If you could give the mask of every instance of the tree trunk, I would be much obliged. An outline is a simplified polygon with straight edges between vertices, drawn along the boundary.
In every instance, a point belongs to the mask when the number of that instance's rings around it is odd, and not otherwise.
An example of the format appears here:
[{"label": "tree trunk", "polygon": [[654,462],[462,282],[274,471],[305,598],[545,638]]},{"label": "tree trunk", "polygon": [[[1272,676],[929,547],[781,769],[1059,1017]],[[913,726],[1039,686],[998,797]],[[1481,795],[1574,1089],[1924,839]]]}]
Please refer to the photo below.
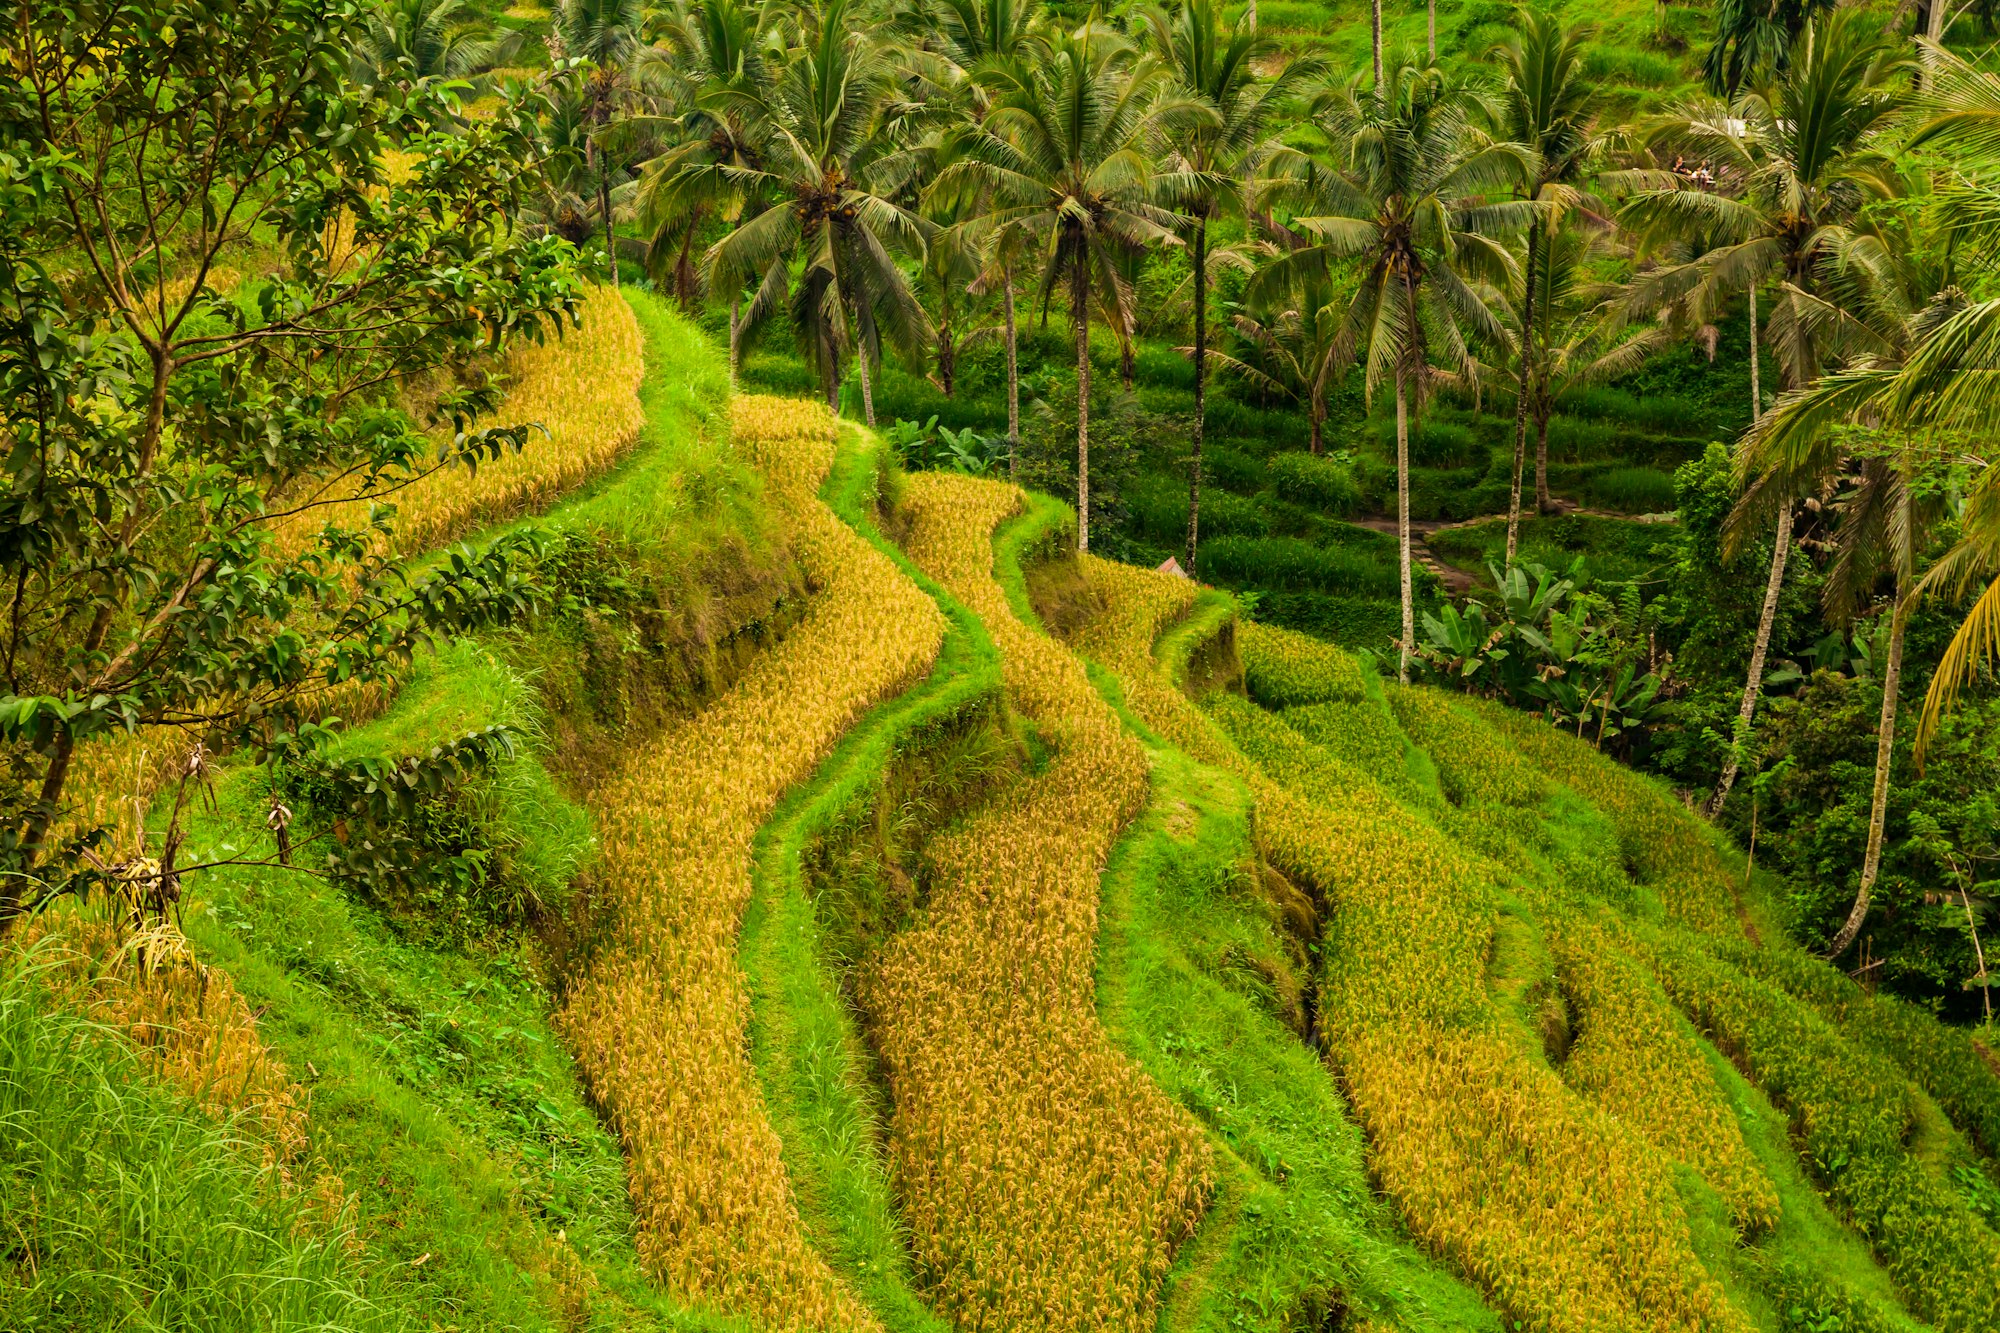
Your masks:
[{"label": "tree trunk", "polygon": [[1320,455],[1323,451],[1323,414],[1316,403],[1310,413],[1310,452],[1314,455]]},{"label": "tree trunk", "polygon": [[1786,500],[1779,515],[1766,591],[1751,661],[1730,752],[1716,790],[1704,807],[1705,816],[1714,819],[1740,772],[1742,748],[1749,740],[1750,726],[1761,689],[1763,671],[1772,633],[1789,549],[1793,520],[1790,502]]},{"label": "tree trunk", "polygon": [[938,369],[941,392],[948,399],[953,398],[955,378],[955,346],[949,323],[940,320],[938,331]]},{"label": "tree trunk", "polygon": [[1405,371],[1399,367],[1396,378],[1397,478],[1397,520],[1399,551],[1399,574],[1401,605],[1401,640],[1399,656],[1399,680],[1407,685],[1414,637],[1414,617],[1412,584],[1408,473],[1408,415]]},{"label": "tree trunk", "polygon": [[1548,486],[1548,439],[1547,432],[1549,415],[1538,402],[1536,413],[1537,431],[1535,477],[1537,513],[1546,516],[1553,512],[1555,507]]},{"label": "tree trunk", "polygon": [[[29,814],[22,832],[21,845],[29,867],[38,862],[42,843],[61,798],[76,743],[74,735],[65,728],[57,742],[43,781],[37,805]],[[24,890],[31,881],[30,876],[15,874],[0,877],[0,939],[6,936],[21,913]]]},{"label": "tree trunk", "polygon": [[1383,39],[1382,0],[1372,0],[1371,24],[1374,84],[1379,89],[1383,79]]},{"label": "tree trunk", "polygon": [[616,247],[616,240],[609,197],[608,172],[600,169],[598,173],[598,191],[601,221],[605,234],[607,254],[610,260],[611,276],[615,287],[620,285]]},{"label": "tree trunk", "polygon": [[1926,10],[1925,21],[1921,35],[1924,40],[1917,45],[1915,79],[1916,87],[1920,90],[1927,88],[1933,80],[1933,59],[1923,43],[1940,44],[1943,36],[1945,12],[1948,0],[1929,0]]},{"label": "tree trunk", "polygon": [[1076,345],[1078,394],[1077,439],[1077,507],[1078,529],[1077,550],[1087,553],[1089,542],[1088,422],[1091,367],[1089,357],[1088,321],[1089,279],[1083,260],[1077,260],[1072,283],[1072,315]]},{"label": "tree trunk", "polygon": [[1192,430],[1190,473],[1190,510],[1186,552],[1186,571],[1192,578],[1197,567],[1205,408],[1206,296],[1206,219],[1204,215],[1196,219],[1193,248],[1195,409]]},{"label": "tree trunk", "polygon": [[1427,7],[1427,51],[1429,61],[1434,64],[1437,56],[1436,31],[1436,0],[1428,0]]},{"label": "tree trunk", "polygon": [[1753,425],[1762,417],[1761,398],[1759,339],[1759,315],[1756,289],[1753,284],[1748,291],[1750,378],[1752,405],[1751,421]]},{"label": "tree trunk", "polygon": [[736,391],[739,372],[740,342],[740,293],[732,296],[730,307],[728,358],[729,386],[732,393]]},{"label": "tree trunk", "polygon": [[[1505,567],[1511,569],[1516,559],[1525,453],[1533,337],[1535,274],[1540,225],[1534,222],[1528,230],[1520,353],[1521,361],[1518,381],[1514,447],[1506,548]],[[1545,463],[1538,468],[1538,491],[1545,486]]]},{"label": "tree trunk", "polygon": [[1010,267],[1003,263],[1002,271],[1003,287],[1003,304],[1005,324],[1008,425],[1008,466],[1010,481],[1017,476],[1020,431],[1019,420],[1019,386],[1016,317]]},{"label": "tree trunk", "polygon": [[857,366],[863,401],[865,422],[869,429],[875,429],[875,418],[872,396],[872,382],[869,363],[867,338],[864,336],[857,340]]},{"label": "tree trunk", "polygon": [[1898,571],[1896,604],[1891,616],[1889,648],[1882,683],[1883,690],[1868,836],[1860,883],[1850,915],[1827,950],[1828,959],[1838,958],[1852,945],[1867,917],[1873,886],[1878,876],[1884,839],[1903,644],[1905,581]]},{"label": "tree trunk", "polygon": [[1246,15],[1249,31],[1254,34],[1257,29],[1257,5],[1256,0],[1249,0],[1246,10]]},{"label": "tree trunk", "polygon": [[[1772,561],[1750,667],[1729,754],[1716,789],[1702,809],[1707,818],[1715,819],[1740,772],[1742,747],[1747,743],[1757,698],[1761,690],[1762,671],[1774,623],[1792,527],[1791,505],[1787,500],[1779,516]],[[1761,418],[1760,347],[1757,292],[1754,282],[1747,290],[1752,426]]]}]

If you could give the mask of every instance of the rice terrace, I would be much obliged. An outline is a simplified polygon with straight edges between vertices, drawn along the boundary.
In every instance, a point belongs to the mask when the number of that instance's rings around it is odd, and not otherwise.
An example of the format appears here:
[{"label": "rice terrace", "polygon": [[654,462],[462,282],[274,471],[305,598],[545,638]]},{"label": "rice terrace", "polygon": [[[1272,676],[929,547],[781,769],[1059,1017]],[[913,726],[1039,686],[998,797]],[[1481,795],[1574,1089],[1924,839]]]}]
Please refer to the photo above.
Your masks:
[{"label": "rice terrace", "polygon": [[2000,1333],[2000,483],[2000,8],[1990,0],[181,0],[13,0],[0,122],[0,1330],[374,1333]]}]

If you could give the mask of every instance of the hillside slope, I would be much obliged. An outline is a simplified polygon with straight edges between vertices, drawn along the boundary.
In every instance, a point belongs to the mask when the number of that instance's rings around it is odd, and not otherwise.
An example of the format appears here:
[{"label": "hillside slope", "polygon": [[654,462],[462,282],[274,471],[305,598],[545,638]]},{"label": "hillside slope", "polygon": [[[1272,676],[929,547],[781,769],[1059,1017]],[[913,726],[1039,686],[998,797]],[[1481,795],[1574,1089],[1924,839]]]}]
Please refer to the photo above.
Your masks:
[{"label": "hillside slope", "polygon": [[[1243,620],[1228,593],[1070,552],[1073,520],[1061,503],[987,479],[899,472],[882,442],[805,402],[728,397],[719,355],[655,300],[597,294],[592,357],[616,383],[537,459],[435,500],[435,536],[487,522],[538,522],[564,610],[523,632],[439,645],[334,753],[410,755],[497,723],[521,738],[512,758],[418,814],[433,873],[391,893],[272,865],[274,803],[296,806],[301,847],[343,829],[313,771],[219,771],[192,850],[232,864],[201,880],[182,917],[136,936],[115,901],[51,912],[0,976],[0,1113],[0,1215],[18,1237],[0,1300],[8,1327],[581,1329],[1520,1330],[1990,1330],[2000,1326],[2000,1077],[1966,1034],[1860,988],[1787,942],[1762,885],[1662,788],[1533,718],[1450,693],[1392,685],[1331,644]],[[97,808],[123,814],[161,767],[140,738],[97,757]],[[148,1223],[147,1189],[177,1210]]]}]

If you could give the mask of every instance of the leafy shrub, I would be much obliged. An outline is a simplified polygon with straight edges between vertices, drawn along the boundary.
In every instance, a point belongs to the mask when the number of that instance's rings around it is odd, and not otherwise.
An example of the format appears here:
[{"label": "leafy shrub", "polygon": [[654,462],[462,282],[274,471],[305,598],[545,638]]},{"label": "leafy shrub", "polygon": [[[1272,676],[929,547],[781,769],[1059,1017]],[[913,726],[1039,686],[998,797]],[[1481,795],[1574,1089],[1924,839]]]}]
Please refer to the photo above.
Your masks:
[{"label": "leafy shrub", "polygon": [[1359,493],[1351,467],[1344,463],[1306,452],[1285,452],[1274,457],[1269,463],[1269,474],[1272,485],[1281,495],[1307,503],[1328,514],[1344,516],[1354,511],[1359,502]]}]

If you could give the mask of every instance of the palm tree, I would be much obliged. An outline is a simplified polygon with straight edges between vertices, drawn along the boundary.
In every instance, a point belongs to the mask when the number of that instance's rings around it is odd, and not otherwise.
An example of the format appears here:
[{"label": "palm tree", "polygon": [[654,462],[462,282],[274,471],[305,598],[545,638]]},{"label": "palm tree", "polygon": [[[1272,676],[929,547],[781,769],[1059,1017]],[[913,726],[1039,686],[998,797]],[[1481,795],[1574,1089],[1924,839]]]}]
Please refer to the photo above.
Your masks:
[{"label": "palm tree", "polygon": [[965,227],[977,241],[1017,234],[1040,252],[1043,317],[1056,287],[1066,285],[1077,358],[1077,478],[1078,550],[1089,549],[1089,329],[1094,305],[1121,337],[1130,335],[1133,294],[1116,261],[1119,249],[1177,243],[1175,215],[1160,204],[1160,192],[1146,148],[1149,136],[1210,112],[1179,97],[1154,97],[1162,76],[1158,66],[1110,32],[1088,25],[1051,41],[1046,57],[995,73],[991,107],[983,121],[965,133],[959,158],[941,172],[933,189],[948,191],[973,185],[992,199],[991,210]]},{"label": "palm tree", "polygon": [[642,0],[563,0],[552,24],[553,54],[588,60],[593,68],[586,85],[586,118],[593,131],[586,142],[586,165],[594,178],[602,227],[614,284],[618,281],[616,242],[610,198],[612,169],[601,137],[613,121],[624,90],[626,66],[642,46],[641,30],[644,19]]},{"label": "palm tree", "polygon": [[[657,281],[671,274],[681,304],[691,306],[695,298],[694,240],[707,219],[717,216],[733,226],[762,208],[765,198],[747,187],[743,172],[757,170],[762,160],[744,109],[722,94],[729,90],[754,92],[772,77],[764,56],[760,9],[741,0],[698,0],[669,14],[660,45],[643,50],[634,64],[635,81],[661,97],[666,115],[628,117],[623,127],[664,132],[679,142],[643,166],[634,197],[637,221],[649,234],[646,265]],[[729,368],[733,385],[740,363],[741,288],[730,292]]]},{"label": "palm tree", "polygon": [[[1880,39],[1846,10],[1806,27],[1779,82],[1769,91],[1745,95],[1729,106],[1707,103],[1685,107],[1655,133],[1656,151],[1672,148],[1719,164],[1717,176],[1730,190],[1712,192],[1685,180],[1635,194],[1620,215],[1628,229],[1653,240],[1700,232],[1721,242],[1695,261],[1661,270],[1635,286],[1635,299],[1700,312],[1714,311],[1733,291],[1747,292],[1751,317],[1753,399],[1759,399],[1757,289],[1776,284],[1774,308],[1761,336],[1772,344],[1784,389],[1806,388],[1818,379],[1829,359],[1882,351],[1882,335],[1855,314],[1855,296],[1884,286],[1881,249],[1860,244],[1863,206],[1899,190],[1894,161],[1876,147],[1877,134],[1901,100],[1888,82],[1895,69]],[[1789,496],[1777,509],[1772,561],[1731,751],[1705,810],[1712,818],[1734,784],[1758,698],[1790,545],[1792,512]],[[1753,402],[1753,421],[1763,413],[1761,400]]]},{"label": "palm tree", "polygon": [[[1763,518],[1756,504],[1761,491],[1792,492],[1841,480],[1848,486],[1823,595],[1827,611],[1837,623],[1850,622],[1867,603],[1884,569],[1894,581],[1867,842],[1856,899],[1844,924],[1828,947],[1827,957],[1838,958],[1853,942],[1865,921],[1879,871],[1884,840],[1906,621],[1915,599],[1918,559],[1949,510],[1944,487],[1916,485],[1917,474],[1953,462],[1927,440],[1900,433],[1869,432],[1866,442],[1874,447],[1856,452],[1853,433],[1828,430],[1814,389],[1783,397],[1746,440],[1737,464],[1747,489],[1729,523],[1730,535],[1738,539]],[[1923,345],[1966,306],[1957,288],[1947,288],[1904,324],[1907,337],[1898,354]],[[1892,376],[1901,354],[1869,362],[1858,373],[1877,378]]]},{"label": "palm tree", "polygon": [[1711,94],[1733,97],[1746,86],[1785,68],[1793,46],[1810,22],[1835,9],[1835,0],[1722,0],[1716,9],[1716,37],[1704,60],[1704,77]]},{"label": "palm tree", "polygon": [[1275,112],[1299,80],[1317,67],[1295,61],[1271,79],[1261,79],[1253,65],[1277,48],[1240,20],[1225,33],[1215,0],[1184,0],[1175,10],[1151,9],[1145,15],[1152,46],[1183,94],[1211,111],[1212,117],[1189,118],[1169,140],[1169,158],[1161,185],[1188,218],[1191,238],[1195,396],[1189,475],[1190,511],[1186,551],[1187,569],[1194,570],[1198,547],[1207,369],[1209,265],[1209,223],[1226,208],[1242,204],[1241,182],[1267,146],[1267,136]]},{"label": "palm tree", "polygon": [[[1046,39],[1036,22],[1040,8],[1023,0],[939,0],[932,18],[940,46],[963,77],[968,95],[966,123],[978,124],[990,108],[992,90],[1021,83],[1026,65],[1047,53]],[[997,287],[1001,295],[1007,388],[1009,477],[1016,475],[1020,435],[1018,330],[1013,269],[1020,256],[1022,237],[1017,230],[984,235],[980,241],[954,237],[954,243],[985,261],[973,287],[983,296]],[[948,132],[940,149],[940,162],[955,152],[956,138]],[[984,194],[974,194],[979,203],[964,205],[963,217],[973,217],[984,208]]]},{"label": "palm tree", "polygon": [[[1594,154],[1597,98],[1584,70],[1585,47],[1596,29],[1584,23],[1566,29],[1551,13],[1523,9],[1518,18],[1519,33],[1496,49],[1507,75],[1502,95],[1501,132],[1509,139],[1534,149],[1540,160],[1525,189],[1526,197],[1545,203],[1549,215],[1533,218],[1528,227],[1518,327],[1521,333],[1506,559],[1511,567],[1517,548],[1532,367],[1535,361],[1536,301],[1539,287],[1538,262],[1547,232],[1579,198],[1573,184]],[[1537,453],[1536,492],[1538,513],[1549,509],[1546,475],[1546,427]]]},{"label": "palm tree", "polygon": [[[1614,249],[1611,233],[1593,227],[1565,226],[1552,229],[1539,218],[1531,227],[1542,228],[1532,282],[1524,282],[1517,316],[1539,350],[1530,360],[1524,347],[1523,364],[1529,372],[1516,384],[1526,411],[1518,403],[1514,493],[1517,510],[1521,486],[1522,448],[1527,424],[1532,423],[1535,439],[1535,483],[1538,513],[1552,512],[1548,488],[1548,428],[1556,402],[1568,391],[1605,383],[1627,374],[1672,343],[1672,330],[1657,323],[1635,332],[1612,314],[1621,289],[1594,280],[1592,274]],[[1510,515],[1509,563],[1514,553],[1515,517]]]},{"label": "palm tree", "polygon": [[907,357],[919,358],[930,339],[928,322],[896,255],[922,259],[931,226],[892,197],[902,180],[894,120],[898,94],[894,68],[881,48],[850,27],[844,0],[833,0],[820,15],[808,16],[805,46],[763,87],[725,87],[715,92],[717,106],[743,114],[761,163],[729,169],[727,177],[743,190],[783,201],[750,219],[711,247],[704,261],[711,290],[735,291],[754,281],[759,288],[742,322],[752,331],[787,301],[794,330],[820,375],[830,405],[837,405],[842,361],[851,350],[857,360],[866,421],[874,426],[871,367],[884,336]]},{"label": "palm tree", "polygon": [[1399,563],[1402,610],[1399,677],[1407,681],[1414,636],[1408,491],[1409,416],[1420,409],[1435,373],[1429,365],[1433,354],[1445,359],[1448,373],[1470,382],[1478,372],[1466,334],[1506,349],[1513,340],[1479,284],[1512,280],[1515,266],[1496,234],[1525,224],[1537,206],[1524,200],[1484,203],[1489,193],[1518,184],[1534,164],[1532,151],[1520,145],[1485,142],[1472,131],[1469,95],[1434,69],[1403,65],[1364,94],[1357,84],[1321,95],[1311,117],[1332,148],[1329,162],[1290,147],[1275,151],[1265,196],[1292,205],[1301,214],[1291,225],[1309,241],[1271,263],[1251,281],[1251,299],[1268,299],[1288,286],[1328,280],[1337,269],[1357,267],[1361,277],[1343,312],[1336,353],[1341,366],[1362,360],[1369,401],[1385,380],[1393,383],[1396,407]]},{"label": "palm tree", "polygon": [[1322,453],[1328,395],[1343,367],[1339,352],[1342,314],[1324,277],[1308,276],[1261,315],[1238,314],[1232,322],[1242,349],[1241,356],[1218,351],[1211,353],[1219,366],[1238,375],[1262,391],[1293,400],[1306,410],[1309,423],[1309,449],[1315,455]]},{"label": "palm tree", "polygon": [[452,80],[466,79],[508,62],[519,48],[523,37],[518,31],[495,38],[487,35],[476,13],[467,14],[463,0],[383,0],[366,17],[352,52],[352,72],[355,82],[367,86],[432,78]]}]

